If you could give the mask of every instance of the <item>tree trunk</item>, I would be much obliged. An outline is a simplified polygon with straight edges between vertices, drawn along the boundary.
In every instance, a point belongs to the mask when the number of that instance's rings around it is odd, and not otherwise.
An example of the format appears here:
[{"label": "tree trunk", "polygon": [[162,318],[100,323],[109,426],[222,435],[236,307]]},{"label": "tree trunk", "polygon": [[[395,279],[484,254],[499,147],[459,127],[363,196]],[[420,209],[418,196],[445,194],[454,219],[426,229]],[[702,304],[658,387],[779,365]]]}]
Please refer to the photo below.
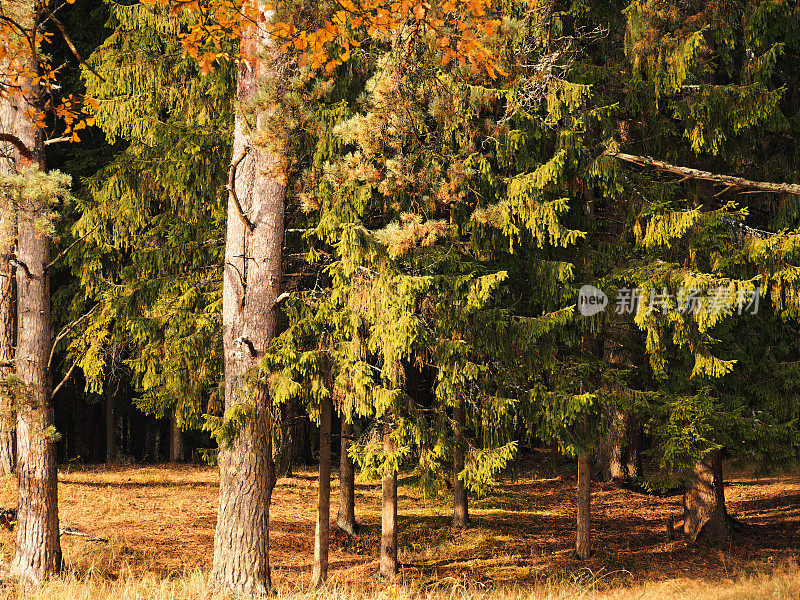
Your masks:
[{"label": "tree trunk", "polygon": [[179,463],[184,462],[185,458],[184,451],[184,438],[183,431],[179,425],[176,414],[170,416],[170,442],[169,459],[170,463]]},{"label": "tree trunk", "polygon": [[591,481],[590,452],[580,452],[578,460],[577,505],[577,524],[576,547],[576,554],[579,559],[584,560],[588,559],[591,555],[591,528],[590,519]]},{"label": "tree trunk", "polygon": [[112,464],[116,457],[116,430],[115,407],[115,396],[109,383],[105,395],[105,463]]},{"label": "tree trunk", "polygon": [[[382,485],[382,519],[380,561],[380,576],[384,579],[391,580],[395,578],[399,572],[397,548],[397,471],[395,470],[383,476]],[[390,434],[388,430],[384,432],[383,445],[385,452],[390,453],[394,452],[394,445]]]},{"label": "tree trunk", "polygon": [[336,523],[339,528],[352,536],[358,535],[358,526],[355,519],[355,470],[353,460],[349,455],[348,450],[354,434],[353,424],[347,422],[346,417],[342,414],[341,423],[341,428],[339,476],[340,496]]},{"label": "tree trunk", "polygon": [[642,442],[642,427],[641,420],[637,416],[630,414],[627,420],[627,429],[626,436],[628,445],[626,461],[627,475],[630,481],[642,476],[641,446]]},{"label": "tree trunk", "polygon": [[320,412],[320,441],[319,464],[318,505],[315,539],[313,568],[311,580],[311,588],[318,588],[324,585],[327,578],[328,566],[328,555],[330,536],[330,485],[331,463],[331,437],[332,403],[331,398],[329,397],[321,401]]},{"label": "tree trunk", "polygon": [[[0,379],[6,380],[14,370],[13,365],[15,341],[15,271],[10,262],[10,251],[0,253]],[[14,407],[14,400],[11,394],[4,390],[0,390],[0,473],[9,474],[14,471],[15,455],[15,427],[16,415]],[[10,214],[3,218],[13,218]],[[0,230],[4,227],[0,223]]]},{"label": "tree trunk", "polygon": [[[253,386],[246,378],[258,365],[276,332],[277,320],[277,301],[281,280],[281,255],[283,240],[285,184],[285,139],[270,139],[280,148],[276,151],[255,147],[249,122],[254,122],[256,129],[266,130],[271,114],[260,109],[257,115],[236,114],[231,177],[233,181],[229,196],[223,294],[223,327],[226,417],[244,413],[235,438],[221,444],[219,452],[220,494],[211,580],[212,587],[234,594],[262,595],[271,589],[269,557],[269,508],[275,473],[270,430],[271,404],[265,380],[261,379]],[[262,26],[246,25],[242,31],[238,72],[237,101],[244,110],[254,102],[263,82],[279,83],[283,75],[280,65],[280,53]]]},{"label": "tree trunk", "polygon": [[[16,216],[13,211],[4,207],[0,213],[0,379],[5,380],[14,372],[13,362],[14,358],[16,317],[15,272],[11,260],[16,239]],[[13,472],[16,458],[15,453],[15,440],[16,416],[14,408],[14,401],[10,393],[0,390],[0,473],[9,474]],[[16,109],[11,100],[0,98],[0,130],[13,133]],[[7,159],[0,159],[0,174],[8,175],[15,171],[15,164]]]},{"label": "tree trunk", "polygon": [[601,480],[605,481],[622,482],[626,477],[624,454],[624,444],[626,436],[624,413],[618,412],[614,416],[613,421],[604,438],[597,446],[594,456],[597,469]]},{"label": "tree trunk", "polygon": [[720,546],[727,545],[730,541],[730,533],[724,495],[724,485],[722,463],[722,456],[720,451],[714,451],[702,461],[696,464],[692,472],[691,486],[685,493],[683,502],[684,508],[684,534],[692,539],[713,545]]},{"label": "tree trunk", "polygon": [[[38,223],[42,207],[30,202],[22,202],[18,209],[17,261],[22,267],[17,269],[17,304],[18,334],[15,368],[20,381],[28,386],[25,398],[20,400],[17,412],[17,471],[19,486],[16,545],[11,567],[11,573],[34,583],[38,583],[59,572],[62,562],[59,534],[57,492],[57,464],[51,400],[51,378],[49,359],[51,339],[49,275],[46,268],[49,262],[50,239]],[[38,96],[38,90],[29,88],[12,101],[14,112],[12,132],[33,155],[33,161],[27,161],[15,150],[16,165],[32,162],[41,170],[45,169],[42,133],[24,113],[33,106],[29,103]],[[34,12],[35,7],[26,3],[18,10]],[[39,67],[33,62],[33,70]]]},{"label": "tree trunk", "polygon": [[465,437],[466,415],[464,400],[460,399],[454,408],[453,417],[456,427],[453,455],[453,490],[454,510],[452,524],[454,528],[463,529],[468,527],[470,523],[468,508],[468,494],[463,482],[459,476],[465,465],[466,435]]}]

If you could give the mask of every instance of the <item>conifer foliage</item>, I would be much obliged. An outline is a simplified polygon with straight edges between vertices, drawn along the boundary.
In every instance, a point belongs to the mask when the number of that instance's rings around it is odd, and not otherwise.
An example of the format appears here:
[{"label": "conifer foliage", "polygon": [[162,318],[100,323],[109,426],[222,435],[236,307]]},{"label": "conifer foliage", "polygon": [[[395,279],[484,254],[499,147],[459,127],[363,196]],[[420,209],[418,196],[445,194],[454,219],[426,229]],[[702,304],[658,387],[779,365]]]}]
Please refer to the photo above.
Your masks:
[{"label": "conifer foliage", "polygon": [[[353,469],[383,482],[379,576],[393,580],[401,570],[402,511],[397,492],[403,470],[429,495],[453,497],[453,529],[481,526],[472,503],[518,460],[521,447],[540,443],[567,457],[577,470],[575,556],[582,561],[592,556],[592,470],[607,471],[614,483],[650,490],[682,485],[685,536],[725,547],[735,541],[740,522],[725,507],[725,458],[772,468],[795,464],[800,448],[800,378],[797,374],[800,238],[798,151],[800,7],[784,0],[726,1],[465,0],[270,4],[254,0],[149,0],[93,6],[106,24],[95,32],[80,31],[83,6],[34,0],[0,5],[0,376],[0,470],[11,471],[15,446],[21,497],[13,572],[36,582],[60,570],[55,430],[50,400],[56,391],[95,401],[105,395],[110,456],[117,438],[114,393],[156,419],[172,417],[176,449],[180,430],[203,429],[218,446],[204,451],[220,468],[220,496],[210,583],[225,593],[260,595],[272,591],[269,540],[273,487],[290,466],[292,430],[305,415],[318,427],[319,473],[312,587],[324,586],[329,574],[331,467],[338,446],[343,494],[337,524],[357,536]],[[52,373],[63,357],[67,375],[54,386]],[[63,172],[45,169],[45,144]],[[62,53],[74,72],[54,66]]]}]

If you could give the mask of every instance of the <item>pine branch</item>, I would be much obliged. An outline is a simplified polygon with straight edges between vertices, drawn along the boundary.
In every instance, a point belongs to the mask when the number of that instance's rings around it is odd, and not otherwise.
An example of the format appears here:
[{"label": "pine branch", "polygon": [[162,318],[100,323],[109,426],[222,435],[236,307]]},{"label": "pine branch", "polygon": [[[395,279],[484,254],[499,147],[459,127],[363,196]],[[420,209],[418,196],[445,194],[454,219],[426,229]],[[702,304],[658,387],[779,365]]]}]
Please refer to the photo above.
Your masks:
[{"label": "pine branch", "polygon": [[783,193],[800,196],[800,184],[760,182],[729,175],[713,173],[696,169],[676,165],[657,160],[647,156],[640,156],[611,151],[606,151],[605,155],[624,161],[681,176],[682,180],[695,179],[710,181],[727,186],[726,191],[731,188],[755,190],[759,192],[774,193]]}]

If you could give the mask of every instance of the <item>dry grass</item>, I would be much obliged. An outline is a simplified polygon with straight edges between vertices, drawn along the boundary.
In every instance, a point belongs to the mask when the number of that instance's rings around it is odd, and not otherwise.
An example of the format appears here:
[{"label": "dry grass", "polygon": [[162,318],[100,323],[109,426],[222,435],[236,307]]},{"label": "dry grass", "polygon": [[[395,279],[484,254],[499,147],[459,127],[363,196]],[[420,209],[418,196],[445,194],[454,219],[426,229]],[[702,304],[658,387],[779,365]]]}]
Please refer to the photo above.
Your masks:
[{"label": "dry grass", "polygon": [[[447,580],[435,585],[389,585],[378,591],[370,592],[334,584],[315,592],[296,589],[278,588],[274,597],[279,600],[549,600],[797,600],[800,596],[800,574],[795,563],[767,574],[744,576],[734,580],[704,581],[681,579],[659,582],[649,582],[629,587],[606,588],[601,577],[588,576],[583,580],[552,580],[525,587],[493,587]],[[202,572],[198,571],[179,578],[163,579],[151,574],[141,577],[130,574],[116,581],[94,576],[79,579],[72,576],[53,581],[38,589],[28,590],[21,587],[8,587],[0,590],[8,600],[224,600],[222,596],[212,593]]]},{"label": "dry grass", "polygon": [[[330,561],[331,584],[323,595],[305,595],[311,564],[316,495],[315,473],[308,469],[278,482],[273,499],[271,540],[274,581],[282,597],[333,600],[356,597],[375,600],[431,597],[438,599],[503,600],[691,598],[695,599],[800,598],[800,574],[796,565],[800,553],[800,476],[756,480],[744,474],[729,474],[728,508],[750,526],[727,552],[697,549],[681,541],[666,542],[664,525],[667,516],[679,514],[680,497],[656,498],[600,484],[593,489],[593,520],[596,554],[585,563],[574,560],[571,553],[574,528],[574,477],[544,478],[530,472],[504,484],[471,506],[476,526],[462,533],[449,529],[449,499],[425,499],[408,484],[400,492],[400,558],[404,566],[397,586],[387,586],[376,579],[379,526],[379,483],[358,483],[356,513],[364,531],[356,540],[339,533],[334,536]],[[24,597],[45,600],[134,600],[212,600],[203,575],[210,567],[218,488],[214,468],[153,466],[63,470],[58,478],[61,523],[111,540],[108,544],[86,542],[83,538],[62,537],[69,574]],[[0,508],[15,505],[14,478],[0,479]],[[0,530],[0,559],[9,560],[13,547],[13,534]],[[0,598],[23,598],[19,589],[0,589]]]}]

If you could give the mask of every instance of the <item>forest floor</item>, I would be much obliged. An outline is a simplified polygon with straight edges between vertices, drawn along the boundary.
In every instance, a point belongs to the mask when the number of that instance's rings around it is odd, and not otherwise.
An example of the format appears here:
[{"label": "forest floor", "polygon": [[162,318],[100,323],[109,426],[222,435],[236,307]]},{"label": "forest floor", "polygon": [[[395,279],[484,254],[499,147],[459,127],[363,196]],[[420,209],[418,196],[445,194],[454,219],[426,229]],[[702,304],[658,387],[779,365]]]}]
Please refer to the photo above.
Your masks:
[{"label": "forest floor", "polygon": [[[684,582],[720,582],[779,572],[796,573],[800,552],[800,474],[757,478],[746,471],[726,473],[728,510],[747,525],[727,551],[697,548],[682,540],[667,541],[666,522],[671,515],[679,522],[681,496],[656,497],[619,488],[610,484],[594,484],[592,500],[594,557],[583,563],[572,556],[575,521],[575,477],[569,474],[547,475],[532,467],[512,478],[506,477],[492,492],[471,502],[472,528],[460,532],[450,529],[451,506],[448,498],[428,499],[401,476],[399,498],[401,585],[428,586],[442,582],[478,589],[527,587],[557,581],[595,588],[626,587],[676,580]],[[209,569],[212,559],[218,488],[216,468],[172,465],[65,468],[59,474],[59,511],[62,525],[110,539],[108,544],[70,536],[62,537],[65,559],[75,578],[178,580]],[[305,589],[310,576],[315,521],[316,475],[314,469],[295,470],[294,476],[280,479],[275,489],[271,513],[271,556],[275,586],[287,592]],[[356,493],[356,514],[363,531],[352,539],[334,529],[330,559],[330,577],[332,584],[374,595],[387,587],[376,579],[380,517],[380,482],[358,482]],[[0,508],[15,506],[15,479],[0,479]],[[9,561],[13,550],[13,533],[0,528],[0,560]],[[339,488],[334,478],[331,515],[335,515]],[[800,597],[800,575],[795,575],[789,585]]]}]

